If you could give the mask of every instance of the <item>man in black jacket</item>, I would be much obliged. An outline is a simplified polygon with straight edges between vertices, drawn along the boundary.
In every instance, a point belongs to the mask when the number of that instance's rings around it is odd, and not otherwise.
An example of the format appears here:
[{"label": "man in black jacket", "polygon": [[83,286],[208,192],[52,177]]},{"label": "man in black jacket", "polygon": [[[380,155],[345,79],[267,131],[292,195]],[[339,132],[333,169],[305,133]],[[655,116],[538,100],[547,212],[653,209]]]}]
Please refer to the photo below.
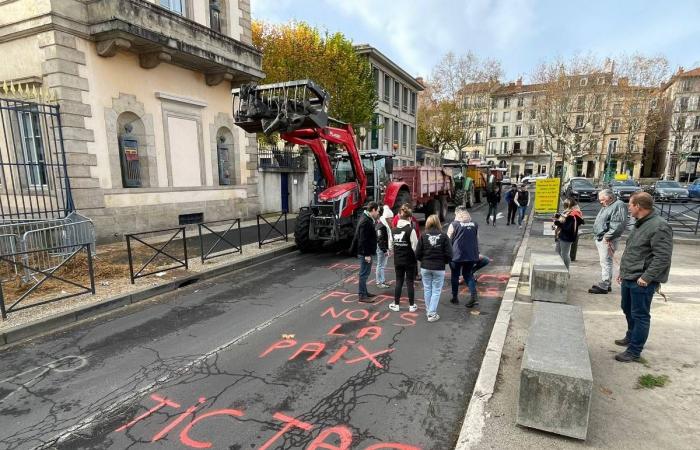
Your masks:
[{"label": "man in black jacket", "polygon": [[367,290],[367,281],[371,272],[372,262],[372,257],[376,254],[377,248],[377,238],[375,228],[375,224],[379,216],[379,205],[375,202],[369,202],[366,206],[362,216],[359,221],[353,242],[352,249],[358,257],[360,265],[358,292],[360,302],[370,303],[374,302],[374,294],[370,294]]}]

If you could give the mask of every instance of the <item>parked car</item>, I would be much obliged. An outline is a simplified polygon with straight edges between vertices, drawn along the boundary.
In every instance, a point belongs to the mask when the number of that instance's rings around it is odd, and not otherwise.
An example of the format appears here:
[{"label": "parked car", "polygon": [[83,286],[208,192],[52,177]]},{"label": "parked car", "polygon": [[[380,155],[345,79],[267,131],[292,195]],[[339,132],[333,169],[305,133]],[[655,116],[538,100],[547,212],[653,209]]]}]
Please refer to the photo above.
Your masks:
[{"label": "parked car", "polygon": [[540,174],[536,175],[529,175],[522,178],[521,181],[522,183],[527,185],[531,183],[535,183],[537,179],[544,179],[548,178],[548,174]]},{"label": "parked car", "polygon": [[657,181],[653,186],[652,194],[655,200],[660,201],[679,201],[686,202],[690,199],[688,189],[684,188],[679,182],[670,180],[664,180],[662,181]]},{"label": "parked car", "polygon": [[501,184],[504,186],[508,186],[512,184],[513,182],[509,176],[505,176],[505,174],[501,181]]},{"label": "parked car", "polygon": [[696,179],[695,179],[693,183],[688,186],[688,188],[689,198],[698,199],[700,198],[700,178]]},{"label": "parked car", "polygon": [[637,192],[642,190],[638,182],[630,178],[626,180],[614,180],[610,182],[610,187],[613,192],[620,200],[624,201],[628,201],[631,195]]},{"label": "parked car", "polygon": [[566,182],[563,189],[565,197],[570,197],[575,198],[580,201],[582,200],[593,201],[597,200],[598,190],[588,179],[580,177],[573,177]]}]

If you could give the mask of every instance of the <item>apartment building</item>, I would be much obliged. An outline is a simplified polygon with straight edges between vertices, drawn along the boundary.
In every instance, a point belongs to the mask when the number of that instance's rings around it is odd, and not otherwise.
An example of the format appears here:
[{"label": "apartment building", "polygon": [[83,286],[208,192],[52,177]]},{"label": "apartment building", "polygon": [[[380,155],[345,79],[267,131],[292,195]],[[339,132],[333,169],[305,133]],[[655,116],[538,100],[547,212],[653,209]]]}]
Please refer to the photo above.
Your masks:
[{"label": "apartment building", "polygon": [[22,158],[31,170],[29,188],[49,191],[56,187],[46,182],[49,148],[63,150],[75,208],[95,221],[99,239],[113,239],[124,233],[171,227],[183,222],[252,216],[259,210],[255,137],[234,126],[231,107],[231,89],[247,82],[262,79],[261,55],[252,45],[250,0],[76,0],[13,0],[0,2],[0,53],[6,63],[0,65],[0,81],[40,92],[51,92],[60,108],[62,138],[56,148],[46,141],[56,129],[43,128],[39,109],[22,111],[17,120],[23,121],[27,137],[14,148],[3,148],[3,170],[8,172],[14,157]]},{"label": "apartment building", "polygon": [[693,180],[698,177],[698,162],[700,158],[700,67],[686,72],[681,67],[663,88],[661,96],[667,107],[668,120],[664,123],[663,137],[660,141],[660,147],[665,167],[663,175],[668,178],[673,178],[677,176],[681,180]]},{"label": "apartment building", "polygon": [[372,125],[369,130],[359,130],[358,135],[360,148],[364,150],[373,149],[380,149],[387,152],[393,152],[396,166],[416,165],[416,146],[418,93],[423,90],[423,85],[377,49],[369,45],[359,45],[354,48],[359,54],[367,56],[371,64],[378,98],[378,102]]}]

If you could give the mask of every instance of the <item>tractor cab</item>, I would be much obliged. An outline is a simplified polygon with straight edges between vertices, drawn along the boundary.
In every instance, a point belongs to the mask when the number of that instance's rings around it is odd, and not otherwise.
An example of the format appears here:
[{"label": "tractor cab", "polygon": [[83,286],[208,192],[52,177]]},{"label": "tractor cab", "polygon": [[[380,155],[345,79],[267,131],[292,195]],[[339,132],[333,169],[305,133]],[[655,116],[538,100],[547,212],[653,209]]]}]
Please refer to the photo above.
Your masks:
[{"label": "tractor cab", "polygon": [[[377,150],[360,151],[360,156],[364,172],[367,178],[366,194],[367,201],[376,201],[381,203],[388,185],[391,180],[391,174],[393,171],[393,160],[391,154]],[[340,184],[350,182],[356,181],[356,176],[353,169],[352,163],[347,152],[336,152],[330,154],[333,160],[333,171],[336,182]]]}]

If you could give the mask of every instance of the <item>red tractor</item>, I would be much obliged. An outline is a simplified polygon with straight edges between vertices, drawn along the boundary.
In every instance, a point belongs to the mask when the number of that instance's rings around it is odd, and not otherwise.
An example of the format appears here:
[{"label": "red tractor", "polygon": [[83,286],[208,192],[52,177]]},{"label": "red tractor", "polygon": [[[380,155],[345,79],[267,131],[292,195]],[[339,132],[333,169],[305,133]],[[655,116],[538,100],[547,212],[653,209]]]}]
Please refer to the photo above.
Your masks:
[{"label": "red tractor", "polygon": [[407,183],[391,181],[390,176],[393,170],[392,155],[379,152],[358,152],[355,143],[355,135],[351,125],[335,122],[335,126],[330,126],[327,111],[329,93],[309,79],[264,85],[249,84],[233,90],[234,123],[248,132],[270,134],[278,131],[282,140],[308,148],[313,152],[320,175],[312,204],[308,207],[301,208],[296,222],[295,241],[301,252],[317,251],[324,243],[335,243],[351,239],[365,204],[370,201],[386,204],[397,210],[402,202],[412,199]]}]

